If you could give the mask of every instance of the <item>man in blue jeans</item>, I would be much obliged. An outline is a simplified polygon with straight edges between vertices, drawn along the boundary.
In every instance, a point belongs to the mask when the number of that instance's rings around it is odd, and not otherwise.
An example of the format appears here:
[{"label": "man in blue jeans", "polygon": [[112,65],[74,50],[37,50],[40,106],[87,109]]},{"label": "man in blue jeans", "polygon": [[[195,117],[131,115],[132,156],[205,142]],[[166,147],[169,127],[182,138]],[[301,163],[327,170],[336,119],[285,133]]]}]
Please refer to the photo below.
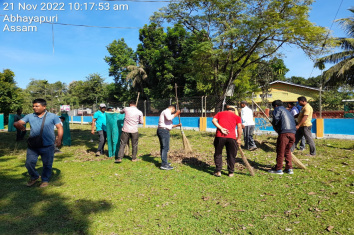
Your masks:
[{"label": "man in blue jeans", "polygon": [[162,163],[160,169],[165,170],[172,170],[173,168],[168,162],[167,158],[167,154],[169,150],[170,132],[171,129],[175,127],[181,126],[181,124],[173,125],[172,121],[173,119],[174,118],[180,114],[180,110],[176,111],[175,106],[171,105],[160,114],[157,132],[157,135],[159,139],[160,145],[160,151]]},{"label": "man in blue jeans", "polygon": [[[52,113],[46,111],[46,101],[43,99],[35,99],[33,102],[33,107],[34,113],[27,115],[20,120],[14,123],[15,127],[23,131],[25,124],[29,122],[31,127],[30,132],[30,137],[36,136],[40,135],[42,123],[45,117],[42,135],[42,147],[32,147],[28,146],[27,150],[26,161],[25,165],[27,169],[30,176],[30,179],[27,184],[28,187],[32,186],[42,177],[42,182],[40,185],[41,188],[47,187],[52,173],[52,167],[54,156],[54,144],[60,147],[62,140],[63,132],[63,128],[60,120],[58,116]],[[43,167],[42,176],[39,175],[35,168],[39,156],[40,154],[43,163]],[[58,133],[58,137],[56,140],[54,130],[54,126],[56,126]]]}]

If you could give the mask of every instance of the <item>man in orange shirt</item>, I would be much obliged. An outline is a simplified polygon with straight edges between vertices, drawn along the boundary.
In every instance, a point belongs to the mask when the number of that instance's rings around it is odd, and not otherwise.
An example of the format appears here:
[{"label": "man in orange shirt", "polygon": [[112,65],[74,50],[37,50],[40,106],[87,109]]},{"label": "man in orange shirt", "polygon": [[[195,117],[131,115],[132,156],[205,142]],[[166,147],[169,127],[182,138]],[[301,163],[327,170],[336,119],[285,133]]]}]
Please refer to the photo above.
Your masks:
[{"label": "man in orange shirt", "polygon": [[312,131],[311,133],[312,126],[312,122],[311,122],[313,114],[313,109],[307,101],[306,97],[301,96],[303,97],[298,97],[298,100],[299,104],[303,107],[300,112],[298,118],[298,123],[296,127],[297,130],[295,138],[295,143],[292,147],[291,151],[293,151],[298,142],[300,141],[303,136],[305,136],[306,142],[310,147],[310,155],[312,156],[316,155],[316,149],[314,141],[312,137]]}]

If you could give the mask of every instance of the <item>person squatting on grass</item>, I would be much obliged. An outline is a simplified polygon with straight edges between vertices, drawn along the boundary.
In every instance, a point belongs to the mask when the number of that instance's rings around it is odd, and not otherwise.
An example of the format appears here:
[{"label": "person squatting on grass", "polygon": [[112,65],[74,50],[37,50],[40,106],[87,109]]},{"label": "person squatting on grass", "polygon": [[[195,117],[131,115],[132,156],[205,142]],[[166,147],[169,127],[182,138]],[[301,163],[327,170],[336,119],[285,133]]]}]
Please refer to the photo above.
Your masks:
[{"label": "person squatting on grass", "polygon": [[96,154],[96,156],[101,156],[99,155],[104,154],[104,146],[106,142],[107,135],[106,124],[106,117],[105,113],[106,109],[106,105],[102,103],[99,106],[99,110],[95,112],[92,121],[91,132],[94,136],[95,132],[94,128],[96,127],[96,131],[98,132],[99,136],[99,143],[98,148]]},{"label": "person squatting on grass", "polygon": [[305,136],[306,142],[309,146],[310,148],[310,155],[315,157],[316,153],[316,149],[314,141],[312,137],[312,131],[311,133],[312,126],[312,122],[311,122],[313,114],[313,109],[307,101],[306,97],[301,96],[303,97],[298,97],[298,101],[301,107],[302,106],[303,107],[300,112],[298,118],[298,123],[296,126],[296,130],[297,128],[295,139],[295,143],[292,147],[291,151],[294,151],[295,147],[302,138],[304,136]]},{"label": "person squatting on grass", "polygon": [[[214,159],[216,167],[214,174],[214,176],[220,177],[222,168],[222,151],[225,145],[226,146],[227,156],[227,165],[229,176],[232,177],[234,172],[234,167],[236,159],[237,149],[237,144],[241,145],[242,126],[241,122],[241,118],[234,113],[235,109],[231,107],[226,107],[226,111],[223,111],[216,114],[211,122],[217,127],[216,136],[215,134],[214,144],[215,150]],[[237,138],[235,129],[237,125]]]},{"label": "person squatting on grass", "polygon": [[241,113],[242,125],[244,136],[244,148],[252,151],[257,149],[257,148],[254,141],[253,136],[255,128],[255,123],[253,117],[253,111],[246,105],[248,105],[246,101],[242,101],[241,104],[242,110],[241,108]]},{"label": "person squatting on grass", "polygon": [[160,145],[160,153],[162,162],[161,165],[160,169],[165,170],[171,170],[174,168],[169,164],[167,159],[167,155],[169,150],[170,136],[170,130],[173,128],[181,126],[181,124],[173,125],[172,120],[177,116],[180,114],[180,109],[176,111],[175,106],[171,105],[169,106],[163,111],[162,111],[160,115],[158,124],[157,135],[159,139]]},{"label": "person squatting on grass", "polygon": [[[29,187],[33,185],[41,178],[42,178],[42,182],[40,187],[45,187],[49,185],[49,181],[52,173],[52,168],[54,156],[54,144],[60,147],[63,135],[63,128],[60,121],[58,116],[46,110],[46,101],[43,99],[35,99],[33,102],[33,107],[34,113],[27,115],[20,120],[14,123],[14,125],[17,129],[24,130],[24,124],[30,122],[30,136],[28,141],[29,145],[27,149],[26,160],[25,165],[27,169],[30,176],[30,179],[27,184]],[[42,176],[40,177],[38,173],[35,168],[39,155],[41,155],[43,165]],[[58,131],[58,135],[57,139],[55,138],[54,125]],[[36,143],[31,142],[30,139],[37,139]],[[36,138],[36,136],[40,137],[42,138]]]},{"label": "person squatting on grass", "polygon": [[276,100],[271,103],[274,109],[273,114],[273,118],[272,122],[273,128],[278,134],[276,149],[277,154],[276,161],[276,166],[267,172],[278,174],[283,174],[283,165],[284,157],[286,163],[284,172],[289,174],[293,174],[292,163],[291,148],[294,143],[295,139],[296,127],[295,121],[292,114],[284,107],[281,100]]},{"label": "person squatting on grass", "polygon": [[143,113],[139,110],[137,109],[136,104],[134,101],[130,101],[129,106],[120,111],[121,113],[125,113],[124,123],[123,125],[122,132],[120,138],[120,146],[118,154],[118,156],[115,161],[116,162],[121,162],[123,157],[124,157],[124,151],[129,139],[131,139],[132,147],[132,161],[138,161],[137,157],[138,145],[139,134],[138,129],[138,124],[143,124],[144,120],[143,119]]}]

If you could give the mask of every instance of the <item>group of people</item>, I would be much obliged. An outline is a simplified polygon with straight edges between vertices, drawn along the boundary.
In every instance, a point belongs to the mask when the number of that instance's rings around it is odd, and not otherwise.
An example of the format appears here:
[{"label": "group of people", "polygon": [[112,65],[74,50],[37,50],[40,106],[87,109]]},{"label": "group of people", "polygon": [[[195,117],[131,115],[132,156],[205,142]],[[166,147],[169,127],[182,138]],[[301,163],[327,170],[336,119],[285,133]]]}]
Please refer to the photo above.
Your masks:
[{"label": "group of people", "polygon": [[[272,124],[274,129],[278,134],[276,149],[277,154],[276,159],[276,165],[268,172],[276,174],[282,174],[284,172],[289,174],[293,174],[292,161],[292,157],[291,152],[294,151],[295,147],[304,136],[306,140],[310,147],[310,156],[316,156],[316,149],[311,130],[312,128],[312,121],[313,109],[307,101],[306,97],[302,97],[298,97],[298,102],[302,108],[300,112],[294,115],[294,112],[288,110],[283,106],[283,102],[280,100],[276,100],[271,103],[274,109],[273,113],[273,117]],[[283,172],[283,163],[283,162],[285,158],[285,168]],[[296,121],[294,117],[297,117],[297,121]],[[293,106],[292,104],[289,106]]]},{"label": "group of people", "polygon": [[[31,128],[26,157],[26,161],[25,165],[30,176],[27,186],[33,186],[37,181],[41,180],[40,187],[48,187],[51,175],[55,149],[61,145],[63,134],[63,129],[60,118],[56,115],[46,110],[46,101],[43,99],[35,99],[33,102],[33,113],[21,117],[20,109],[17,114],[18,116],[14,125],[19,130],[17,134],[17,140],[21,139],[26,130],[26,123],[29,123]],[[304,136],[310,147],[310,155],[316,155],[316,149],[311,133],[313,108],[307,103],[306,97],[299,97],[298,101],[302,108],[300,112],[295,112],[291,109],[289,110],[284,107],[282,101],[277,100],[272,103],[274,109],[272,125],[274,129],[278,134],[277,145],[276,150],[277,154],[275,167],[268,172],[282,175],[283,164],[284,158],[286,163],[284,173],[293,174],[291,156],[291,151],[293,151],[295,146]],[[234,176],[234,168],[237,152],[238,145],[241,146],[241,136],[244,135],[244,148],[252,151],[257,149],[253,137],[255,126],[252,110],[248,107],[246,101],[241,101],[241,117],[236,115],[237,111],[233,106],[225,106],[225,111],[218,112],[213,118],[212,122],[217,128],[214,140],[215,151],[214,155],[215,169],[214,176],[220,177],[222,168],[222,150],[226,146],[227,158],[227,170],[230,177]],[[124,122],[120,139],[120,147],[115,162],[119,164],[124,156],[124,150],[130,139],[132,147],[132,162],[140,160],[137,157],[139,136],[138,129],[138,125],[143,123],[143,113],[136,107],[136,103],[132,101],[129,106],[124,108],[120,112],[125,114]],[[180,114],[181,110],[176,110],[175,106],[171,105],[160,113],[157,131],[157,135],[160,145],[161,164],[160,169],[165,170],[173,170],[172,166],[168,161],[167,155],[169,150],[170,136],[170,131],[181,124],[174,125],[172,120]],[[96,156],[103,154],[107,136],[106,117],[105,113],[107,108],[105,104],[100,104],[98,111],[94,113],[91,129],[92,134],[98,133],[99,137],[99,143]],[[40,154],[43,165],[42,175],[40,176],[35,167]],[[57,137],[55,137],[54,126],[57,130]],[[294,118],[297,117],[297,125]]]}]

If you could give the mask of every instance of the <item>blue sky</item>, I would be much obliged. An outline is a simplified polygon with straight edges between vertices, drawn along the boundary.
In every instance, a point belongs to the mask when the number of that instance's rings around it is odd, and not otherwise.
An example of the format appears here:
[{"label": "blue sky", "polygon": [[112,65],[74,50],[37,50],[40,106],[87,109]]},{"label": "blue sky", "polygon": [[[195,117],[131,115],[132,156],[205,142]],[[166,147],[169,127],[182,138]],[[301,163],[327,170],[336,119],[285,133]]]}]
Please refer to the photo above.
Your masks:
[{"label": "blue sky", "polygon": [[[138,27],[129,29],[115,28],[94,28],[54,25],[54,54],[53,50],[52,24],[31,23],[37,27],[38,32],[13,32],[3,31],[5,24],[12,26],[16,23],[3,22],[5,16],[1,16],[0,29],[0,71],[7,68],[14,71],[17,85],[25,89],[31,79],[47,79],[51,84],[59,80],[68,84],[72,81],[83,80],[91,73],[98,73],[104,77],[106,82],[113,82],[112,78],[108,76],[108,64],[102,59],[109,54],[105,47],[114,40],[124,38],[127,44],[135,50],[138,43],[139,27],[149,23],[149,18],[155,11],[168,4],[163,2],[140,2],[118,1],[105,2],[96,0],[86,1],[79,0],[75,1],[55,1],[64,3],[65,11],[41,11],[41,2],[56,2],[50,1],[27,0],[23,1],[11,0],[0,0],[0,15],[19,14],[23,16],[53,16],[58,15],[58,22],[68,24],[101,26],[122,27]],[[285,76],[301,76],[306,78],[321,74],[317,69],[313,70],[313,62],[309,59],[298,49],[286,47],[281,51],[285,54],[284,60],[286,65],[290,70]],[[329,28],[333,21],[342,0],[318,0],[313,5],[310,15],[310,20],[316,24]],[[69,2],[73,3],[77,2],[82,3],[86,2],[103,3],[109,3],[111,8],[116,4],[127,4],[130,9],[117,11],[93,10],[70,10]],[[353,0],[344,0],[336,18],[344,18],[350,16],[348,9],[354,5]],[[18,9],[18,2],[29,4],[38,4],[38,9],[25,11]],[[332,26],[333,36],[346,36],[336,23]],[[13,3],[15,9],[5,11],[4,9],[7,3]],[[24,23],[15,25],[28,25]],[[97,4],[94,9],[98,8]]]}]

